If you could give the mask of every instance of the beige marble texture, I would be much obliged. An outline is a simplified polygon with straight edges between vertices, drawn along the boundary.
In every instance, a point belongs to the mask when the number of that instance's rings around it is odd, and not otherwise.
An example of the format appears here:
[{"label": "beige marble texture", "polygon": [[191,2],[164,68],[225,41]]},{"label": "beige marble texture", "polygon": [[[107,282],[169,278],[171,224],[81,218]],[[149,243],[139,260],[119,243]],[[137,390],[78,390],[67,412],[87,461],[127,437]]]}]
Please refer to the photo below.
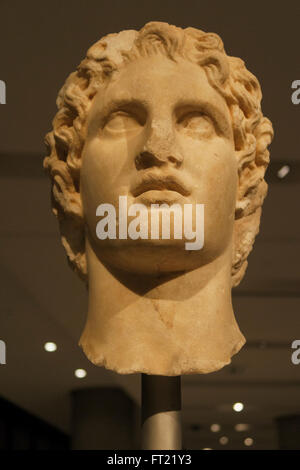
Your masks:
[{"label": "beige marble texture", "polygon": [[[88,358],[95,364],[123,374],[140,372],[166,376],[213,372],[225,366],[244,344],[245,339],[238,326],[232,309],[231,289],[239,283],[245,273],[248,257],[259,229],[262,204],[267,191],[264,175],[269,161],[268,146],[274,136],[271,122],[261,113],[261,87],[255,76],[248,71],[241,59],[226,55],[220,36],[193,28],[184,29],[161,22],[149,22],[140,31],[128,30],[105,36],[91,47],[75,72],[69,75],[57,98],[58,111],[53,121],[53,128],[44,139],[49,151],[43,163],[52,181],[52,208],[59,221],[62,242],[70,264],[88,285],[89,301],[86,324],[79,342]],[[204,246],[197,250],[186,250],[187,237],[182,224],[183,236],[177,238],[173,222],[169,237],[154,239],[150,231],[151,209],[152,204],[175,204],[181,209],[204,204]],[[121,217],[120,196],[127,199],[128,207],[142,203],[148,224],[144,238],[120,237]],[[97,227],[100,219],[97,209],[103,203],[115,208],[117,237],[100,239]],[[199,229],[194,211],[189,220],[193,229]],[[129,215],[127,224],[135,218]]]}]

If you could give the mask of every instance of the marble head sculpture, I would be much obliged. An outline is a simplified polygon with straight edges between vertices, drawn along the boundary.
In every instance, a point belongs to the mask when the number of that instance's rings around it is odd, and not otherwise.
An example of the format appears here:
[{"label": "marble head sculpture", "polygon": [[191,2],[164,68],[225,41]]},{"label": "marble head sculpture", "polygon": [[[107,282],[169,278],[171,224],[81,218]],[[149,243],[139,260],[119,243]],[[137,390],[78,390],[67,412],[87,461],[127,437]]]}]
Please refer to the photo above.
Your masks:
[{"label": "marble head sculpture", "polygon": [[[262,114],[260,103],[262,96],[258,80],[246,68],[242,59],[226,55],[220,36],[189,27],[184,29],[161,22],[149,22],[139,31],[129,30],[107,35],[94,44],[76,70],[69,75],[57,98],[58,111],[53,121],[53,130],[46,135],[48,154],[43,163],[52,181],[52,208],[59,221],[62,242],[71,266],[87,284],[89,295],[88,315],[80,344],[88,358],[95,364],[124,374],[139,372],[158,375],[174,375],[213,372],[228,364],[245,342],[234,317],[231,299],[231,288],[239,283],[245,273],[248,256],[259,228],[262,204],[267,191],[264,175],[269,161],[268,147],[273,135],[271,122]],[[186,236],[175,237],[175,212],[171,223],[170,237],[124,236],[117,229],[111,237],[97,236],[97,224],[105,212],[99,212],[98,207],[115,208],[116,226],[120,229],[120,199],[129,207],[136,203],[144,206],[148,218],[152,204],[203,207],[202,222],[204,241],[200,249],[186,250]],[[194,228],[197,221],[195,210],[189,218]]]}]

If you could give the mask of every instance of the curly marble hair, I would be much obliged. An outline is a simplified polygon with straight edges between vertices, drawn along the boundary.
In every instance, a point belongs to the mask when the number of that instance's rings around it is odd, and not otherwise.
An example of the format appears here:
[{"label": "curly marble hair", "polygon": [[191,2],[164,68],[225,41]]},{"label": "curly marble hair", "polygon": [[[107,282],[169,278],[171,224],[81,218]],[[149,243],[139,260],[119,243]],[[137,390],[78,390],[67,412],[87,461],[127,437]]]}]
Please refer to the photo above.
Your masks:
[{"label": "curly marble hair", "polygon": [[58,111],[52,122],[53,130],[46,135],[45,140],[49,155],[44,159],[44,166],[50,177],[52,184],[52,208],[59,221],[61,237],[69,262],[82,279],[87,280],[87,272],[85,252],[84,222],[80,194],[80,178],[81,156],[85,138],[87,116],[96,93],[112,76],[129,62],[155,54],[162,54],[175,62],[177,57],[181,57],[201,66],[205,70],[209,83],[225,98],[231,116],[239,178],[235,215],[234,232],[234,245],[232,265],[232,286],[238,285],[246,270],[248,257],[259,229],[262,204],[267,192],[267,185],[264,179],[265,170],[269,162],[269,152],[267,148],[273,137],[272,123],[262,114],[260,103],[262,96],[259,83],[255,76],[248,71],[241,59],[227,55],[220,37],[213,33],[208,33],[189,27],[184,29],[162,22],[149,22],[139,31],[127,30],[114,34],[109,34],[98,41],[89,49],[85,58],[73,73],[69,75],[57,98]]}]

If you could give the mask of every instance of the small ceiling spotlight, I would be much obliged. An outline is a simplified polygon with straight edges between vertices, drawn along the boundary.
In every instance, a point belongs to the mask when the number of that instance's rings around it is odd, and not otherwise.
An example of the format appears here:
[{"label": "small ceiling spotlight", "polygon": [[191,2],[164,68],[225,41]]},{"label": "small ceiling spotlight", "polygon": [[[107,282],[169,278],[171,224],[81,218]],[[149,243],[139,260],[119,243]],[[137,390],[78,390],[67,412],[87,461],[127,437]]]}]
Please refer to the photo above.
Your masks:
[{"label": "small ceiling spotlight", "polygon": [[74,373],[76,377],[81,379],[82,378],[86,377],[87,373],[84,369],[76,369]]},{"label": "small ceiling spotlight", "polygon": [[290,171],[290,167],[287,165],[285,165],[281,167],[277,172],[277,174],[278,178],[283,179]]},{"label": "small ceiling spotlight", "polygon": [[48,352],[53,352],[57,350],[57,345],[53,342],[46,342],[44,345],[44,349]]},{"label": "small ceiling spotlight", "polygon": [[241,412],[244,408],[244,404],[240,402],[237,402],[233,404],[233,410],[236,412]]},{"label": "small ceiling spotlight", "polygon": [[215,433],[215,432],[219,432],[221,428],[222,427],[218,424],[213,424],[210,426],[210,430]]},{"label": "small ceiling spotlight", "polygon": [[241,432],[249,430],[250,427],[249,424],[241,423],[237,423],[239,424],[236,424],[234,428],[236,432]]},{"label": "small ceiling spotlight", "polygon": [[219,440],[220,444],[223,445],[227,445],[229,441],[228,437],[224,436],[222,436]]},{"label": "small ceiling spotlight", "polygon": [[254,442],[254,440],[250,437],[246,438],[244,441],[244,445],[247,446],[252,446]]}]

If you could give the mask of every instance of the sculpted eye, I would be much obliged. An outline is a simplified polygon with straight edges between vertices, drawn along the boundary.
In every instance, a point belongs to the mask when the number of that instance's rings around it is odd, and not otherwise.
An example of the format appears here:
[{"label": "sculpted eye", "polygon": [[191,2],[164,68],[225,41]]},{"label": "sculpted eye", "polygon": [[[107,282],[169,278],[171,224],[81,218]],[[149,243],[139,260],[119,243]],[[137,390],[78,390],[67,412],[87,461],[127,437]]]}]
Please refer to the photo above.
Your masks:
[{"label": "sculpted eye", "polygon": [[178,122],[179,127],[181,131],[192,137],[200,137],[207,138],[211,136],[215,133],[214,125],[211,119],[206,115],[202,113],[198,112],[191,112],[184,115]]},{"label": "sculpted eye", "polygon": [[117,112],[112,115],[107,121],[104,127],[105,132],[106,131],[118,133],[129,132],[137,130],[143,126],[139,122],[134,116],[129,114],[125,112]]}]

